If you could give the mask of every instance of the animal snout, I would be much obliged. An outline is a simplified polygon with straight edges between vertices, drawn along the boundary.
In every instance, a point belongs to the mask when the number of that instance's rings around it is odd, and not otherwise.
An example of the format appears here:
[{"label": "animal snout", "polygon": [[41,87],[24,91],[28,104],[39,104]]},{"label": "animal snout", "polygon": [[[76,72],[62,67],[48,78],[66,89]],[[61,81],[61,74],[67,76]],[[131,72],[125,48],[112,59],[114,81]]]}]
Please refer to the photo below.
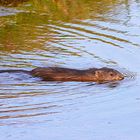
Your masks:
[{"label": "animal snout", "polygon": [[124,79],[124,75],[120,75],[118,78],[119,80],[123,80]]}]

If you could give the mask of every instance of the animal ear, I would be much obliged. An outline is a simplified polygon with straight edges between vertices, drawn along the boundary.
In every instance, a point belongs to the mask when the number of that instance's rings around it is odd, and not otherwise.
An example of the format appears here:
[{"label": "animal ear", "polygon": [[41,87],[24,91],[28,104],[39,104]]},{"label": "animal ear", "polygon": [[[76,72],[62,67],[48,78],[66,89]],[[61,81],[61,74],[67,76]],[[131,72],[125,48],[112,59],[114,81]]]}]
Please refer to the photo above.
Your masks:
[{"label": "animal ear", "polygon": [[102,71],[99,70],[95,71],[95,76],[100,77],[98,76],[102,73],[100,72]]}]

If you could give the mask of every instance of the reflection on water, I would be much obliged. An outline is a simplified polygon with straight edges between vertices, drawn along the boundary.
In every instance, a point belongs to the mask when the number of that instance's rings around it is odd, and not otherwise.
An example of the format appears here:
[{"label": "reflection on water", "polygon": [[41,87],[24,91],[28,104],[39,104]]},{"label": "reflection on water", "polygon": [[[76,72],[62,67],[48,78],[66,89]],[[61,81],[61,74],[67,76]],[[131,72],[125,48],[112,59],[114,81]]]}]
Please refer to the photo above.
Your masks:
[{"label": "reflection on water", "polygon": [[[0,73],[0,124],[3,128],[0,133],[2,139],[14,139],[18,137],[21,139],[32,139],[32,134],[29,130],[31,129],[37,139],[46,137],[50,139],[60,138],[65,140],[64,134],[73,139],[85,138],[90,140],[93,137],[98,140],[106,138],[109,139],[127,139],[129,135],[131,139],[136,139],[139,135],[139,127],[139,104],[140,68],[139,62],[140,58],[140,44],[139,40],[140,34],[140,5],[139,1],[131,0],[130,1],[124,0],[104,0],[100,1],[96,0],[79,0],[74,1],[64,0],[50,0],[16,1],[6,0],[5,2],[0,0],[0,69],[25,69],[30,70],[39,66],[60,66],[74,68],[84,69],[92,67],[102,67],[106,66],[114,68],[124,73],[126,77],[124,81],[113,83],[100,84],[85,82],[45,82],[26,74],[16,73]],[[17,128],[7,130],[8,126],[13,127],[17,126]],[[55,132],[52,136],[52,131]],[[104,132],[101,136],[101,131]],[[80,130],[76,133],[74,132]]]}]

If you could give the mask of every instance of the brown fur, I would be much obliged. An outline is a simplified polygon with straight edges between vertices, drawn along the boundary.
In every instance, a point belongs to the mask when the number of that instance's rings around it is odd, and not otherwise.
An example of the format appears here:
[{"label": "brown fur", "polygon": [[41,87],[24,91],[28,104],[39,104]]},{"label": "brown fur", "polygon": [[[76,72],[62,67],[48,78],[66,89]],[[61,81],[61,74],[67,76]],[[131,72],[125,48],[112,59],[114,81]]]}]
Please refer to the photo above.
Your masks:
[{"label": "brown fur", "polygon": [[91,81],[95,82],[106,81],[113,81],[122,80],[124,77],[121,73],[113,69],[107,68],[103,68],[99,69],[95,68],[83,70],[72,69],[66,68],[52,67],[48,67],[50,68],[39,68],[33,69],[30,74],[36,77],[41,77],[43,80],[48,81],[79,81],[86,82]]},{"label": "brown fur", "polygon": [[116,70],[109,68],[99,68],[101,69],[93,68],[84,70],[72,69],[68,68],[52,67],[44,68],[46,67],[39,67],[30,71],[22,70],[0,70],[0,73],[5,72],[9,72],[7,73],[14,72],[22,72],[27,73],[35,77],[39,77],[43,79],[41,80],[48,81],[73,81],[90,82],[90,81],[97,82],[101,82],[116,81],[124,79],[124,77],[121,73]]}]

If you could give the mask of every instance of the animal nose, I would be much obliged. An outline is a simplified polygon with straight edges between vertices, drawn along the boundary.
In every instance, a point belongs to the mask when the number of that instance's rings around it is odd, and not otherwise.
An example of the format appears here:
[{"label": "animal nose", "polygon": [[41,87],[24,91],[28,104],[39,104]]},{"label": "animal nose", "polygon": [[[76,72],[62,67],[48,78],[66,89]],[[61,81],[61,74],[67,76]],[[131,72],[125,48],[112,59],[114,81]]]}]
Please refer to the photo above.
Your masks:
[{"label": "animal nose", "polygon": [[124,79],[124,75],[120,75],[119,78],[119,80],[123,80]]}]

